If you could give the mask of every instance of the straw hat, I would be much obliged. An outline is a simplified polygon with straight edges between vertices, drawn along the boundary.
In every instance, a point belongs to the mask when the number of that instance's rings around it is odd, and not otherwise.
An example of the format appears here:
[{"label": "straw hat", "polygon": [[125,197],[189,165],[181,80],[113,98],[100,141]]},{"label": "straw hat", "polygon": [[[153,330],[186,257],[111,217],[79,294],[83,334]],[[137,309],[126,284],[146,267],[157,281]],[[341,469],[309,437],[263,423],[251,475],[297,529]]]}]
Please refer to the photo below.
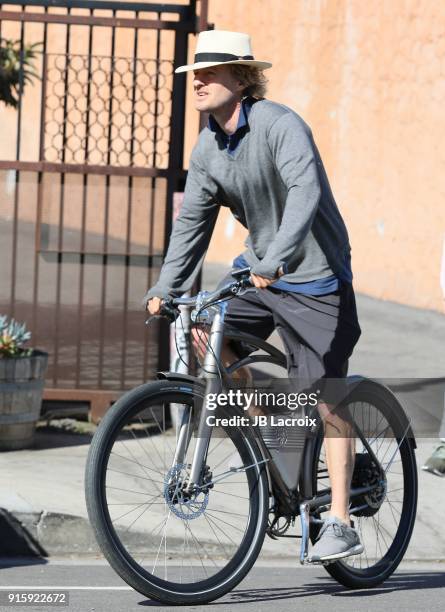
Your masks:
[{"label": "straw hat", "polygon": [[220,30],[207,30],[199,33],[198,37],[194,60],[193,64],[178,67],[174,72],[179,73],[206,68],[223,64],[240,64],[259,68],[263,70],[272,67],[271,62],[255,60],[252,54],[250,35],[244,33],[224,31]]}]

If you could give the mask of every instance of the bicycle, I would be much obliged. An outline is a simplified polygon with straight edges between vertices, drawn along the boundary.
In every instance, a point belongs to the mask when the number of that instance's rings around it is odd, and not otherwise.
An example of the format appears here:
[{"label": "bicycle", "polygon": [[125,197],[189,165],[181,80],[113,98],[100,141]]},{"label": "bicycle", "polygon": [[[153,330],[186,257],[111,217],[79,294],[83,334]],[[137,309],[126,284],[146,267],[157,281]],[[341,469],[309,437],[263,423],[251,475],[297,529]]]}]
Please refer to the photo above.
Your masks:
[{"label": "bicycle", "polygon": [[[255,564],[265,537],[301,537],[300,563],[307,564],[309,540],[314,542],[320,529],[323,513],[329,510],[331,495],[323,447],[323,425],[319,422],[307,435],[291,437],[285,462],[280,461],[280,440],[268,428],[261,436],[251,427],[211,427],[207,422],[208,408],[203,398],[222,389],[222,384],[240,367],[262,362],[286,369],[286,356],[272,345],[246,333],[225,333],[224,322],[227,300],[250,287],[248,268],[233,273],[234,280],[213,292],[202,292],[191,298],[166,299],[161,315],[175,321],[181,305],[193,306],[192,321],[211,325],[201,377],[169,372],[158,372],[158,381],[144,384],[126,393],[109,409],[94,435],[87,460],[85,488],[88,513],[99,546],[111,566],[132,587],[149,598],[168,604],[198,604],[212,601],[231,591]],[[350,494],[350,510],[364,546],[363,554],[323,565],[330,575],[347,588],[369,588],[382,583],[395,571],[409,544],[416,513],[417,495],[416,444],[410,424],[395,396],[383,385],[362,377],[347,377],[348,395],[344,401],[352,414],[357,448]],[[223,369],[220,363],[223,336],[248,344],[254,352]],[[180,404],[183,414],[176,436],[168,426],[169,409]],[[227,467],[227,462],[234,453],[241,459],[238,467]],[[243,414],[240,408],[221,409],[223,415]],[[291,536],[286,532],[299,522],[302,533]]]}]

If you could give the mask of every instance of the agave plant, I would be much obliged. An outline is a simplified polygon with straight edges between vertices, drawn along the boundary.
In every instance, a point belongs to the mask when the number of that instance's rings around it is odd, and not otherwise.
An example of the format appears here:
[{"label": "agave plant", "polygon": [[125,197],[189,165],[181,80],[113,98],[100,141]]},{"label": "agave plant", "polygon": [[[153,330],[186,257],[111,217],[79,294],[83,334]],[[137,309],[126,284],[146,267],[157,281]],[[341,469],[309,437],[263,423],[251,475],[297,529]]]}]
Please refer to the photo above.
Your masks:
[{"label": "agave plant", "polygon": [[[0,40],[0,99],[4,102],[6,106],[11,106],[17,109],[19,98],[20,88],[33,81],[34,78],[40,78],[35,69],[34,62],[39,52],[37,48],[43,44],[40,42],[29,45],[21,46],[20,40],[13,41],[2,38]],[[21,75],[22,70],[23,78]]]},{"label": "agave plant", "polygon": [[20,324],[12,318],[9,322],[7,316],[0,316],[0,358],[12,358],[28,356],[33,352],[32,349],[25,348],[24,345],[31,339],[31,332],[26,329],[26,324]]}]

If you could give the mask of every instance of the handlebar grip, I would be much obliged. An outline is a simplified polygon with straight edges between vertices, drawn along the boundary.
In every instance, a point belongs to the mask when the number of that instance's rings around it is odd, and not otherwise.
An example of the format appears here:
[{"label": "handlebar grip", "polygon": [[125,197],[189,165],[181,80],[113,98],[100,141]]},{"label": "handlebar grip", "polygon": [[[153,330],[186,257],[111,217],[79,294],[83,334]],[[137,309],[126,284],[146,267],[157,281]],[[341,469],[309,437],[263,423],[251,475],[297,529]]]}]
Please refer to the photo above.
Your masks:
[{"label": "handlebar grip", "polygon": [[162,300],[161,304],[160,315],[161,316],[168,318],[171,322],[175,321],[179,314],[179,309],[171,304],[171,298],[167,298]]},{"label": "handlebar grip", "polygon": [[242,279],[244,277],[249,277],[250,275],[250,269],[252,268],[248,267],[250,266],[235,270],[234,269],[231,273],[232,277],[238,280]]},{"label": "handlebar grip", "polygon": [[173,323],[179,315],[179,310],[177,307],[173,306],[171,302],[171,298],[166,298],[161,300],[159,314],[152,315],[146,320],[146,324],[148,324],[156,319],[166,318]]}]

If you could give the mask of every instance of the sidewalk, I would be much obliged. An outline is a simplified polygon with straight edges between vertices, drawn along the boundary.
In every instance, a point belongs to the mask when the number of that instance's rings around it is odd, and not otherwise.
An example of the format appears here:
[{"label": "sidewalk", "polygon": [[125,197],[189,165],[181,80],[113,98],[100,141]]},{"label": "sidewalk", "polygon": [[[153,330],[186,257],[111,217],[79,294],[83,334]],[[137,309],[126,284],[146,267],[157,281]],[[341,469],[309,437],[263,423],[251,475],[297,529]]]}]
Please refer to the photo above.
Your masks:
[{"label": "sidewalk", "polygon": [[[80,554],[98,551],[88,525],[83,489],[84,468],[90,434],[70,434],[38,433],[36,449],[0,454],[0,507],[7,511],[0,516],[0,541],[6,530],[19,529],[14,517],[25,526],[34,541],[29,546],[40,547],[50,554]],[[358,310],[363,333],[351,362],[350,373],[359,373],[374,377],[409,377],[428,378],[445,376],[445,361],[442,353],[445,342],[445,315],[411,308],[358,295]],[[445,501],[445,480],[419,470],[419,503],[417,520],[412,540],[405,560],[444,560],[445,536],[443,529],[443,508]],[[275,542],[266,537],[262,557],[291,557],[296,561],[295,541],[285,540]],[[417,460],[419,468],[435,447],[436,439],[418,439]],[[206,277],[205,284],[212,284]]]}]

